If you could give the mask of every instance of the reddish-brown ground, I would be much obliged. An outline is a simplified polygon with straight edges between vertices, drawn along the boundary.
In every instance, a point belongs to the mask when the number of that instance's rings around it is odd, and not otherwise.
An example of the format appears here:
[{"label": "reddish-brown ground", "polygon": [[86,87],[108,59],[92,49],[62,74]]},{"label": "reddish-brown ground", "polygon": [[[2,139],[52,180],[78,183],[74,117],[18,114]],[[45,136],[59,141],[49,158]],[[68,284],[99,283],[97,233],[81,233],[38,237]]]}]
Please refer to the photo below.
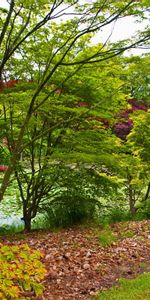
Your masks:
[{"label": "reddish-brown ground", "polygon": [[112,226],[112,230],[116,236],[116,241],[111,244],[111,246],[103,247],[100,245],[99,238],[101,229],[97,227],[93,228],[82,227],[78,227],[57,232],[39,231],[35,231],[31,233],[20,236],[16,239],[12,238],[1,237],[0,240],[3,240],[3,243],[9,243],[14,244],[27,243],[31,248],[38,249],[43,253],[43,262],[47,270],[47,274],[43,282],[45,289],[43,297],[37,298],[31,295],[31,299],[62,300],[67,300],[90,299],[96,295],[97,291],[110,287],[117,282],[120,277],[126,277],[130,278],[140,273],[150,270],[150,221],[142,221],[140,222],[133,222],[119,223]]}]

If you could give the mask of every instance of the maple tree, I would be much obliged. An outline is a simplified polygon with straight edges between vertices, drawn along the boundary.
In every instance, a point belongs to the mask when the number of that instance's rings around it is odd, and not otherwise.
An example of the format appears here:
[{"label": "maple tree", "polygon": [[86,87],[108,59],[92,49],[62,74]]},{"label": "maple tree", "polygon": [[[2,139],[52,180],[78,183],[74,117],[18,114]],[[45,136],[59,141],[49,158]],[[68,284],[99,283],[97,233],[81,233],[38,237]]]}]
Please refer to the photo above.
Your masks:
[{"label": "maple tree", "polygon": [[[124,1],[109,1],[101,4],[95,0],[92,4],[88,2],[81,6],[79,1],[51,1],[48,3],[44,1],[15,1],[11,0],[8,9],[2,9],[0,42],[1,48],[0,77],[1,91],[3,88],[3,83],[8,76],[12,81],[15,73],[16,67],[20,62],[26,66],[26,59],[31,57],[31,51],[33,43],[35,43],[33,58],[28,69],[26,67],[22,75],[28,77],[28,75],[33,68],[34,58],[40,57],[35,64],[35,73],[37,77],[35,88],[30,98],[26,112],[23,118],[22,125],[17,135],[15,145],[13,149],[9,167],[5,174],[0,193],[2,199],[9,182],[10,177],[18,160],[19,154],[22,150],[22,141],[29,123],[37,108],[37,102],[41,105],[46,102],[52,92],[51,90],[47,95],[42,95],[43,90],[48,82],[52,82],[59,69],[68,70],[65,80],[76,72],[81,65],[106,60],[117,55],[125,50],[147,42],[149,36],[148,31],[143,31],[139,37],[133,41],[128,43],[123,42],[117,45],[111,45],[105,48],[106,44],[97,46],[93,54],[84,54],[83,47],[85,43],[84,36],[89,38],[96,32],[108,24],[112,23],[119,18],[127,15],[133,15],[137,17],[144,17],[144,9],[148,6],[147,1],[129,1],[125,4]],[[60,19],[66,16],[71,19],[60,22],[54,22],[58,19]],[[76,70],[71,68],[73,65],[76,66]],[[10,65],[14,67],[10,70]],[[20,73],[17,74],[21,77]]]},{"label": "maple tree", "polygon": [[[81,162],[82,163],[97,163],[104,164],[109,159],[103,155],[105,148],[110,158],[111,154],[111,148],[109,145],[111,138],[111,133],[106,131],[106,127],[103,124],[104,117],[108,116],[110,120],[113,118],[114,111],[118,111],[120,108],[117,103],[122,103],[122,108],[126,103],[124,94],[121,90],[122,80],[112,80],[112,76],[111,67],[115,66],[114,76],[122,67],[114,60],[108,65],[103,65],[103,71],[99,74],[99,67],[97,64],[97,80],[94,82],[95,74],[95,69],[92,75],[92,68],[90,67],[83,69],[63,87],[63,92],[58,93],[58,89],[51,96],[45,105],[39,107],[30,122],[22,142],[22,150],[18,162],[15,167],[15,176],[17,180],[21,198],[23,203],[23,215],[26,229],[30,230],[31,226],[31,221],[36,215],[41,202],[47,197],[48,200],[51,189],[54,189],[53,182],[59,181],[59,174],[58,170],[62,165],[55,162],[64,161],[69,164]],[[34,82],[17,82],[8,82],[8,83],[1,93],[1,99],[3,103],[2,111],[4,118],[4,129],[2,133],[3,138],[7,138],[7,145],[11,155],[15,145],[17,135],[27,107],[29,102],[25,99],[29,99],[35,86]],[[47,85],[43,93],[47,94],[52,87]],[[106,110],[108,100],[113,105]],[[50,104],[51,110],[47,111],[47,104]],[[103,140],[103,147],[101,151],[101,144]],[[8,125],[11,119],[11,128]],[[90,179],[87,178],[87,187]],[[95,152],[99,151],[99,157]],[[85,92],[88,91],[88,98]],[[20,97],[24,99],[22,103]],[[98,86],[102,86],[100,90]],[[57,77],[57,84],[59,83]]]},{"label": "maple tree", "polygon": [[[16,1],[12,0],[6,9],[1,9],[2,12],[0,42],[1,47],[0,52],[1,118],[2,130],[1,137],[6,139],[9,152],[9,164],[4,176],[0,191],[1,199],[8,186],[11,174],[14,174],[17,181],[23,205],[23,215],[26,229],[31,230],[31,219],[36,216],[40,202],[48,196],[52,188],[53,181],[58,179],[57,174],[57,163],[62,162],[69,165],[81,163],[89,165],[96,164],[95,172],[104,173],[100,177],[103,184],[114,184],[112,178],[107,178],[106,174],[108,169],[112,172],[117,169],[114,154],[117,148],[117,140],[110,130],[114,123],[114,116],[126,106],[126,98],[129,88],[123,77],[123,68],[117,56],[130,48],[147,44],[149,33],[148,29],[140,33],[138,37],[129,41],[124,41],[113,45],[108,41],[93,46],[90,39],[102,28],[127,15],[132,15],[142,20],[145,16],[144,11],[147,7],[147,1],[140,2],[136,1],[108,1],[102,4],[96,1],[91,3],[87,2],[81,6],[79,1],[33,1]],[[122,89],[125,84],[127,89]]]}]

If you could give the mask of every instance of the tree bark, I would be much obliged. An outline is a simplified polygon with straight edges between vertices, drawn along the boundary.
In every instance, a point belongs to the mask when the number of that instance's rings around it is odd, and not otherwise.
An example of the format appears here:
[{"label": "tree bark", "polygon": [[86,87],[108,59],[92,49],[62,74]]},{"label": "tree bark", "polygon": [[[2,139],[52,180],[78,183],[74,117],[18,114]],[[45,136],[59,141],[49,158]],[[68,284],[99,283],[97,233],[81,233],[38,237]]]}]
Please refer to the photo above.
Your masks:
[{"label": "tree bark", "polygon": [[136,203],[134,191],[131,183],[132,179],[132,176],[130,174],[128,169],[127,170],[128,187],[128,194],[129,204],[131,216],[133,216],[136,214],[135,201]]},{"label": "tree bark", "polygon": [[29,218],[24,217],[24,222],[25,226],[24,231],[26,232],[30,232],[31,230],[31,219]]},{"label": "tree bark", "polygon": [[135,200],[133,190],[130,184],[129,185],[129,200],[130,212],[133,217],[136,213],[135,202]]},{"label": "tree bark", "polygon": [[144,198],[144,202],[148,199],[150,192],[150,183],[149,181],[146,193]]}]

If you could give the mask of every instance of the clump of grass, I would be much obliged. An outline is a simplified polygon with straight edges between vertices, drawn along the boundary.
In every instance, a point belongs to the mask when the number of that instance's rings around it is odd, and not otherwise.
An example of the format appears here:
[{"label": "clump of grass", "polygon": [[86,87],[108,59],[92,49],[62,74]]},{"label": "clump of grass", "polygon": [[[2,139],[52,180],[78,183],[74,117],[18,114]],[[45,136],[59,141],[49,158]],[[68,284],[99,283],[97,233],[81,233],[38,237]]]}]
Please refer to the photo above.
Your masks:
[{"label": "clump of grass", "polygon": [[114,208],[116,209],[112,209],[110,212],[109,219],[109,223],[114,223],[124,221],[132,220],[132,217],[129,211],[125,210],[126,209]]},{"label": "clump of grass", "polygon": [[134,231],[127,229],[129,230],[123,231],[121,233],[121,238],[133,238],[135,235]]},{"label": "clump of grass", "polygon": [[0,227],[0,235],[4,235],[11,234],[9,235],[16,233],[22,232],[24,228],[23,224],[19,224],[16,226],[15,224],[12,224],[8,225],[4,225]]},{"label": "clump of grass", "polygon": [[100,293],[98,297],[96,297],[96,300],[142,300],[149,300],[150,298],[150,273],[146,273],[148,274],[143,274],[134,279],[131,280],[127,279],[123,279],[119,280],[119,287],[114,287],[106,291]]},{"label": "clump of grass", "polygon": [[100,244],[104,247],[109,246],[114,242],[116,241],[116,237],[111,228],[110,225],[107,225],[99,232],[98,237]]}]

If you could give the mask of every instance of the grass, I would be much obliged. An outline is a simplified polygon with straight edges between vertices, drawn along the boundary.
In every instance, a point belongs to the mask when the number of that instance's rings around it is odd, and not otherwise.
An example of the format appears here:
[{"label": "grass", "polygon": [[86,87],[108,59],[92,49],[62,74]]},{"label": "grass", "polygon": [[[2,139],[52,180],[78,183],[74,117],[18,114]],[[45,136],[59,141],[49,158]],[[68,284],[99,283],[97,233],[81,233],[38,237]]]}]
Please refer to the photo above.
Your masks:
[{"label": "grass", "polygon": [[0,227],[0,236],[3,235],[12,234],[22,232],[24,228],[23,224],[20,224],[16,226],[15,224],[12,224],[8,225],[4,225]]},{"label": "grass", "polygon": [[103,229],[98,233],[98,238],[101,245],[102,246],[104,247],[109,246],[114,242],[116,241],[116,237],[112,231],[111,227],[109,225],[105,225]]},{"label": "grass", "polygon": [[119,280],[119,287],[114,287],[106,291],[100,293],[96,300],[149,300],[150,298],[150,273],[146,273],[148,274],[143,274],[134,279],[131,280],[127,279],[123,279]]}]

